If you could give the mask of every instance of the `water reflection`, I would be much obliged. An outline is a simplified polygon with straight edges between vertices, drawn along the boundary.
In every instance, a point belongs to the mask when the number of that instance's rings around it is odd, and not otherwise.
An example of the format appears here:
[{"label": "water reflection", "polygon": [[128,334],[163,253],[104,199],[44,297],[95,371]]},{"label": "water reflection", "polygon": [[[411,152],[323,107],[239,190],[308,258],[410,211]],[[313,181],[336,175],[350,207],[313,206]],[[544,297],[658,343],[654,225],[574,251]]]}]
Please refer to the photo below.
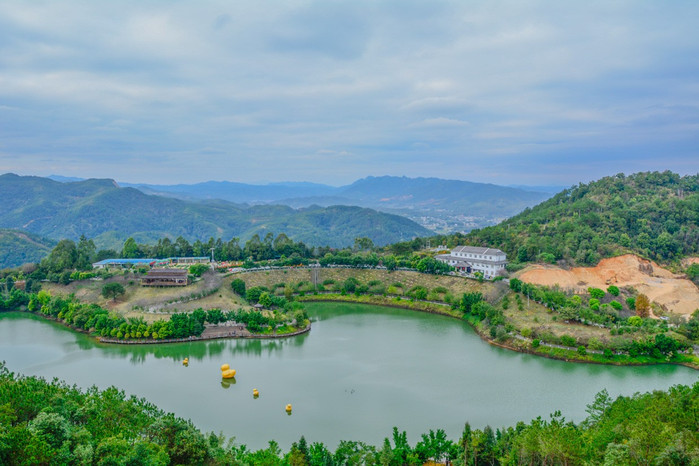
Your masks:
[{"label": "water reflection", "polygon": [[227,379],[223,379],[222,378],[221,383],[222,388],[227,389],[228,389],[232,386],[230,385],[234,385],[237,383],[235,377]]}]

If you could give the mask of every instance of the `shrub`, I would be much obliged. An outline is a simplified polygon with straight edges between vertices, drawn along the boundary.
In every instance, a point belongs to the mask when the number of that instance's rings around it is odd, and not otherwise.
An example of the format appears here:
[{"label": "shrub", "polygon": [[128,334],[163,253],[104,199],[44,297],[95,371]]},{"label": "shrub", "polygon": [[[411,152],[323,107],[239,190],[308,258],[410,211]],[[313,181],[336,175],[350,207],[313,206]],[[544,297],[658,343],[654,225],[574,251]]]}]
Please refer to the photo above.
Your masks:
[{"label": "shrub", "polygon": [[263,292],[268,291],[266,288],[262,287],[253,287],[249,289],[246,292],[245,296],[247,301],[252,303],[256,303],[260,300],[260,296]]},{"label": "shrub", "polygon": [[611,307],[618,311],[622,310],[623,308],[622,304],[619,302],[615,300],[613,300],[609,303]]},{"label": "shrub", "polygon": [[542,253],[538,256],[538,260],[541,262],[549,263],[550,264],[554,264],[556,260],[555,256],[552,254],[548,253],[544,252],[546,253]]},{"label": "shrub", "polygon": [[540,341],[539,339],[534,339],[532,342],[532,347],[535,348],[539,347],[541,342]]},{"label": "shrub", "polygon": [[643,320],[641,317],[637,316],[632,316],[628,318],[628,322],[630,326],[631,325],[635,327],[639,327],[643,324]]},{"label": "shrub", "polygon": [[237,278],[239,279],[234,279],[231,283],[231,287],[234,292],[240,296],[245,296],[246,294],[246,286],[245,282],[241,279]]},{"label": "shrub", "polygon": [[601,299],[604,297],[605,293],[604,291],[598,288],[590,287],[589,286],[588,291],[588,292],[592,298]]},{"label": "shrub", "polygon": [[598,299],[594,298],[591,298],[589,301],[589,307],[594,311],[599,311],[600,307],[600,303]]},{"label": "shrub", "polygon": [[636,315],[642,318],[648,317],[650,309],[650,301],[648,297],[643,294],[639,294],[636,298],[635,305]]},{"label": "shrub", "polygon": [[413,298],[419,300],[425,300],[428,294],[428,289],[423,286],[418,285],[413,287],[408,291],[407,295]]},{"label": "shrub", "polygon": [[617,286],[611,285],[607,288],[607,292],[614,296],[619,296],[620,292],[619,288]]},{"label": "shrub", "polygon": [[523,337],[528,338],[532,335],[532,330],[529,328],[524,327],[520,332]]},{"label": "shrub", "polygon": [[576,342],[575,338],[571,336],[567,335],[564,335],[560,337],[560,341],[563,346],[567,346],[571,347],[575,346]]},{"label": "shrub", "polygon": [[343,288],[342,286],[343,291],[347,292],[348,293],[354,293],[356,289],[359,284],[359,282],[356,278],[352,277],[349,277],[343,284]]},{"label": "shrub", "polygon": [[589,347],[594,350],[599,350],[603,348],[601,341],[596,338],[592,338],[589,340],[588,347]]},{"label": "shrub", "polygon": [[125,289],[121,284],[117,283],[109,283],[104,285],[101,292],[102,296],[108,299],[111,298],[115,300],[119,296],[125,294]]},{"label": "shrub", "polygon": [[585,346],[580,345],[577,349],[577,353],[582,356],[587,355],[587,351],[585,347]]},{"label": "shrub", "polygon": [[189,273],[194,276],[196,277],[200,277],[203,273],[207,271],[210,267],[205,264],[194,264],[189,267]]}]

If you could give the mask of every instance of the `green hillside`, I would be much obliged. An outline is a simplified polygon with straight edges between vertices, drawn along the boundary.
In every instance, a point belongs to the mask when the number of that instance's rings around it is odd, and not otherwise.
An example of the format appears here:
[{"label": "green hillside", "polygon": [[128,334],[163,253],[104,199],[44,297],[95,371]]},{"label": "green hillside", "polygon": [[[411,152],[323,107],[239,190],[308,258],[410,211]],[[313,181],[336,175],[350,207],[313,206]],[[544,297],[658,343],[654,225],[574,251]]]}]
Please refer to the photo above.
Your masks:
[{"label": "green hillside", "polygon": [[651,259],[667,263],[683,257],[699,253],[699,175],[681,176],[668,171],[639,173],[628,176],[620,174],[565,190],[550,199],[495,226],[473,231],[465,237],[469,244],[497,247],[508,253],[508,259],[518,262],[564,260],[569,263],[580,265],[595,265],[600,259],[626,252],[632,252]]},{"label": "green hillside", "polygon": [[310,245],[327,245],[338,247],[352,244],[356,237],[369,237],[377,246],[430,234],[428,230],[407,219],[366,208],[337,206],[326,208],[315,206],[297,210],[287,206],[266,205],[249,207],[223,201],[188,201],[145,194],[135,188],[121,188],[112,180],[87,180],[78,182],[62,183],[45,178],[7,174],[0,176],[0,195],[4,201],[0,206],[0,228],[19,228],[54,239],[66,238],[76,240],[82,235],[94,239],[99,247],[119,247],[130,235],[141,241],[153,241],[157,238],[182,236],[191,240],[213,237],[249,239],[255,234],[284,231],[293,239],[303,241]]},{"label": "green hillside", "polygon": [[16,230],[0,229],[0,268],[7,268],[16,267],[26,263],[34,263],[38,262],[50,253],[51,249],[55,246],[55,242],[40,237],[36,235]]}]

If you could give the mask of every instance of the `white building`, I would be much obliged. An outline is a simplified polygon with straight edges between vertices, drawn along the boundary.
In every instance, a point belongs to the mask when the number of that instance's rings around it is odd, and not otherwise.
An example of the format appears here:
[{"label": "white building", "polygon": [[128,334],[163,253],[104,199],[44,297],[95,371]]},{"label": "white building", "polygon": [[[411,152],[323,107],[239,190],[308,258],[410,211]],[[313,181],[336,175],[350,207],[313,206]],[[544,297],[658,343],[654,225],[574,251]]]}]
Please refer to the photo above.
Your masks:
[{"label": "white building", "polygon": [[435,259],[455,267],[458,271],[462,271],[468,273],[481,272],[485,278],[493,278],[504,272],[507,262],[505,253],[499,249],[469,246],[458,246],[448,254],[435,255]]}]

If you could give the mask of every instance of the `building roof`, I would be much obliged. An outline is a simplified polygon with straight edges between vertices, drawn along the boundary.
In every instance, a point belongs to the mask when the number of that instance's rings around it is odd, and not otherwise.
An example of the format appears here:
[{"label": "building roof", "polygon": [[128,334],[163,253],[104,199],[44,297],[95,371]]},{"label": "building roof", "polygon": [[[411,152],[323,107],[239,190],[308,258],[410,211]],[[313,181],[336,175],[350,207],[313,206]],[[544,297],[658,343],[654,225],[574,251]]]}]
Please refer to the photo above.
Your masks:
[{"label": "building roof", "polygon": [[454,252],[469,253],[476,254],[480,254],[505,255],[505,253],[499,249],[495,248],[490,248],[470,246],[458,246],[451,250]]},{"label": "building roof", "polygon": [[108,265],[121,265],[128,264],[132,265],[139,264],[149,264],[155,261],[156,259],[147,258],[131,259],[120,259],[105,259],[101,261],[94,263],[93,266]]},{"label": "building roof", "polygon": [[193,260],[191,259],[202,260],[207,260],[211,258],[208,256],[182,256],[180,257],[170,257],[163,259],[160,260],[164,260],[175,261],[186,259]]},{"label": "building roof", "polygon": [[158,268],[156,269],[152,269],[147,273],[146,278],[179,278],[186,277],[188,273],[186,269],[172,269]]},{"label": "building roof", "polygon": [[468,265],[472,264],[466,259],[462,257],[453,256],[449,254],[440,254],[442,255],[437,255],[436,254],[435,259],[439,260],[452,261],[459,263],[463,263]]},{"label": "building roof", "polygon": [[157,262],[176,262],[179,260],[208,260],[209,256],[197,256],[195,257],[170,257],[162,259],[146,258],[127,259],[121,258],[112,258],[93,263],[93,266],[118,265],[127,265],[150,264]]}]

